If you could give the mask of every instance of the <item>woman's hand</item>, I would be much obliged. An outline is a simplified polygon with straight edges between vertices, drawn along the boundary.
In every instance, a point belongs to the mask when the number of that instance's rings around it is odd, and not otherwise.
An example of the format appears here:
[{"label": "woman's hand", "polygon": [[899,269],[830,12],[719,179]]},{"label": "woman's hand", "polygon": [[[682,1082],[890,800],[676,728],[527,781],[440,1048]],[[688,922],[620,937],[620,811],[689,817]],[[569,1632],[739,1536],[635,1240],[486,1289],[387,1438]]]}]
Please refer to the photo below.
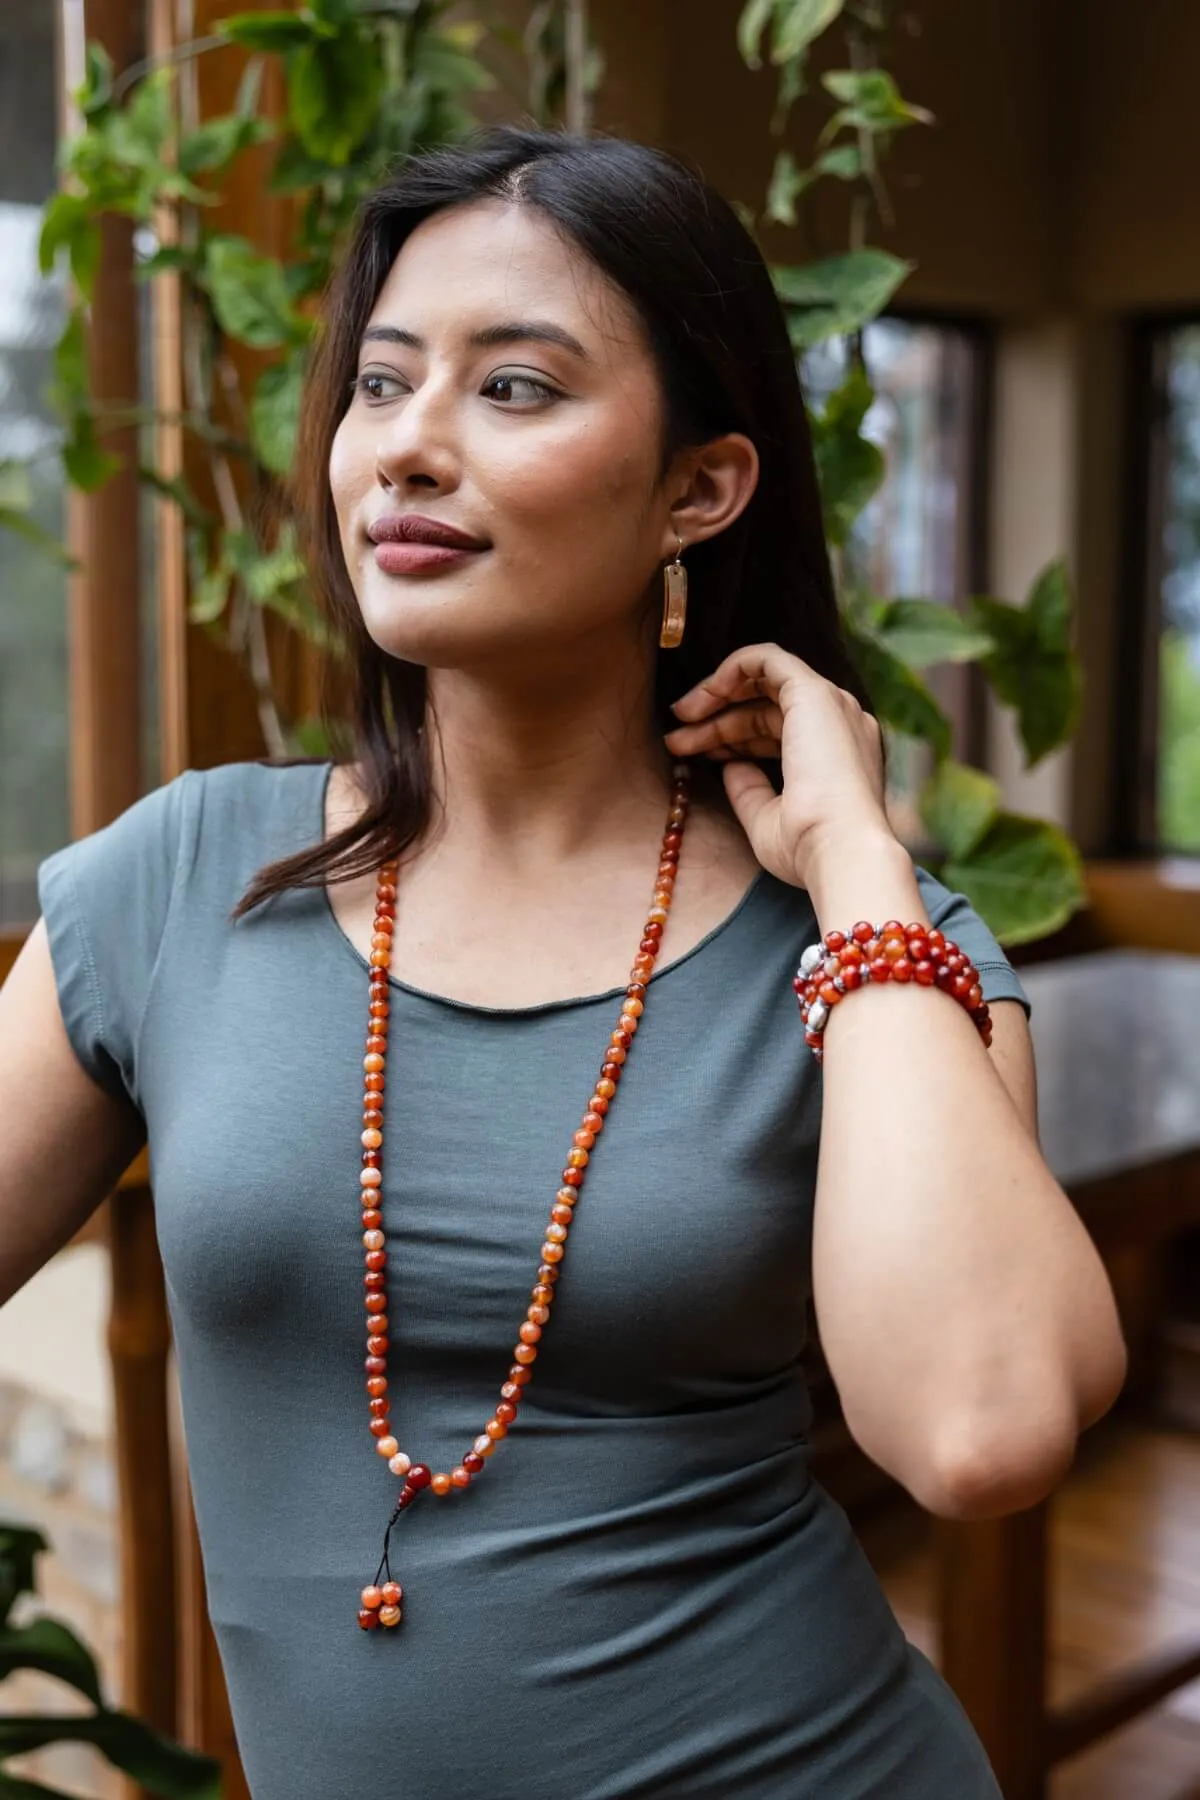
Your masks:
[{"label": "woman's hand", "polygon": [[[878,724],[851,695],[815,673],[805,662],[774,644],[759,644],[734,651],[709,678],[690,690],[673,707],[681,724],[665,736],[667,750],[680,757],[707,756],[725,763],[723,774],[727,795],[760,864],[783,881],[814,891],[821,870],[847,846],[889,841],[891,851],[898,847],[885,815],[882,737]],[[784,789],[777,796],[765,773],[743,757],[781,758]]]}]

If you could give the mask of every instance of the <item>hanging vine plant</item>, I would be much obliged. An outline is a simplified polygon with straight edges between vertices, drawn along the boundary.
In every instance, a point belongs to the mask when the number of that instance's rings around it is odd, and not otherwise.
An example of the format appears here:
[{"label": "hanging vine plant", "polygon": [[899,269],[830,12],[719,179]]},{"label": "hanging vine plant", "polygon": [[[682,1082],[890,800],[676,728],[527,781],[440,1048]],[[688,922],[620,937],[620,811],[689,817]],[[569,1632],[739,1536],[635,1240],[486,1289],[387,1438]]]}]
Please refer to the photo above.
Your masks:
[{"label": "hanging vine plant", "polygon": [[[1063,925],[1085,900],[1081,859],[1071,839],[1053,823],[1007,811],[992,776],[953,759],[951,725],[924,676],[937,665],[974,663],[1000,705],[1012,711],[1028,768],[1070,740],[1077,725],[1082,678],[1072,645],[1072,596],[1066,565],[1056,560],[1041,572],[1022,606],[987,595],[966,596],[956,608],[922,598],[877,596],[865,585],[854,549],[864,513],[886,479],[886,459],[867,429],[875,395],[863,334],[895,298],[915,265],[869,242],[872,226],[891,221],[882,163],[898,132],[933,123],[930,113],[906,100],[881,61],[892,19],[888,0],[747,0],[738,23],[738,46],[749,68],[774,70],[777,92],[771,128],[777,147],[764,208],[751,225],[800,225],[819,184],[840,183],[848,192],[849,237],[843,252],[772,269],[798,358],[840,340],[846,373],[822,404],[810,408],[825,522],[849,642],[878,715],[890,734],[927,745],[935,765],[920,797],[922,823],[943,880],[966,894],[1003,943],[1018,944],[1042,937]],[[789,142],[794,103],[812,91],[827,113],[808,162]],[[815,42],[836,28],[842,34],[846,66],[826,70],[810,88],[810,58]]]}]

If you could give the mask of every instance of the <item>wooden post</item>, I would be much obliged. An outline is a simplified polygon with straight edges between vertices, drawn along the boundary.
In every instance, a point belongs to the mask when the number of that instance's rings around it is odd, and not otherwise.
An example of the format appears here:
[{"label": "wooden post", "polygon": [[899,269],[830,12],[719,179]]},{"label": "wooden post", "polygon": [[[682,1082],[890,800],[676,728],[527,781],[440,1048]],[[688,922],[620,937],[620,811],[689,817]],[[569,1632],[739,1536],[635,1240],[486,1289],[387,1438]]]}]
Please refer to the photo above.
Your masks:
[{"label": "wooden post", "polygon": [[1005,1800],[1045,1800],[1048,1793],[1046,1728],[1047,1576],[1047,1507],[1043,1505],[999,1520],[937,1523],[938,1600],[942,1671],[970,1718],[990,1758]]}]

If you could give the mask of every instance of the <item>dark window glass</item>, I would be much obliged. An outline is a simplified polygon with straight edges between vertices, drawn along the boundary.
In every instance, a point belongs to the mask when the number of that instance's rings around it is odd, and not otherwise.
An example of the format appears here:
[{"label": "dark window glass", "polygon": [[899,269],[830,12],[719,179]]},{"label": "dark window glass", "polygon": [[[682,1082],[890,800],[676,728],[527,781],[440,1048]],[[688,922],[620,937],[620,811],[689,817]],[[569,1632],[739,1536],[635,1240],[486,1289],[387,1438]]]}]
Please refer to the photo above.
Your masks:
[{"label": "dark window glass", "polygon": [[[880,598],[923,598],[953,607],[982,583],[983,520],[980,516],[984,451],[983,403],[987,342],[981,330],[953,323],[887,318],[873,322],[863,334],[863,356],[877,396],[864,428],[888,459],[886,481],[857,523],[842,555],[842,581]],[[895,826],[909,844],[919,845],[922,836],[916,799],[931,764],[923,747],[901,737],[889,745],[889,804]],[[982,722],[973,716],[967,671],[944,668],[926,677],[953,722],[958,755],[977,756]],[[840,345],[823,347],[805,359],[803,374],[810,399],[817,404],[845,375],[845,351]]]},{"label": "dark window glass", "polygon": [[1157,846],[1171,851],[1200,853],[1200,324],[1187,324],[1160,333],[1155,360],[1159,393],[1158,415],[1162,437],[1159,479],[1151,507],[1151,566],[1155,573],[1152,606],[1157,615],[1156,717],[1152,722],[1154,745],[1154,805]]},{"label": "dark window glass", "polygon": [[[0,6],[0,461],[32,459],[33,519],[57,539],[63,530],[63,486],[56,428],[46,397],[53,346],[62,327],[64,292],[61,280],[44,281],[38,273],[37,246],[41,209],[55,183],[56,67],[53,6]],[[34,877],[37,861],[68,837],[66,637],[66,580],[62,568],[12,531],[0,527],[0,927],[27,924],[36,916]]]}]

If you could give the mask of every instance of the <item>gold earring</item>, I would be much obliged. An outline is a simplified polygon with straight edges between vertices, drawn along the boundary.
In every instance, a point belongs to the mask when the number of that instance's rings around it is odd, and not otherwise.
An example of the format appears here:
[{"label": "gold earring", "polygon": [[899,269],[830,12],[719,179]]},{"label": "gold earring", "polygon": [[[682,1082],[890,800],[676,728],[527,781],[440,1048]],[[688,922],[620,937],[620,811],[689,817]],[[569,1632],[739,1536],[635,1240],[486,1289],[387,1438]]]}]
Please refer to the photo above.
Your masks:
[{"label": "gold earring", "polygon": [[686,621],[688,574],[680,559],[684,548],[683,541],[677,537],[678,547],[676,557],[664,568],[664,603],[659,645],[665,649],[677,648],[682,642]]}]

